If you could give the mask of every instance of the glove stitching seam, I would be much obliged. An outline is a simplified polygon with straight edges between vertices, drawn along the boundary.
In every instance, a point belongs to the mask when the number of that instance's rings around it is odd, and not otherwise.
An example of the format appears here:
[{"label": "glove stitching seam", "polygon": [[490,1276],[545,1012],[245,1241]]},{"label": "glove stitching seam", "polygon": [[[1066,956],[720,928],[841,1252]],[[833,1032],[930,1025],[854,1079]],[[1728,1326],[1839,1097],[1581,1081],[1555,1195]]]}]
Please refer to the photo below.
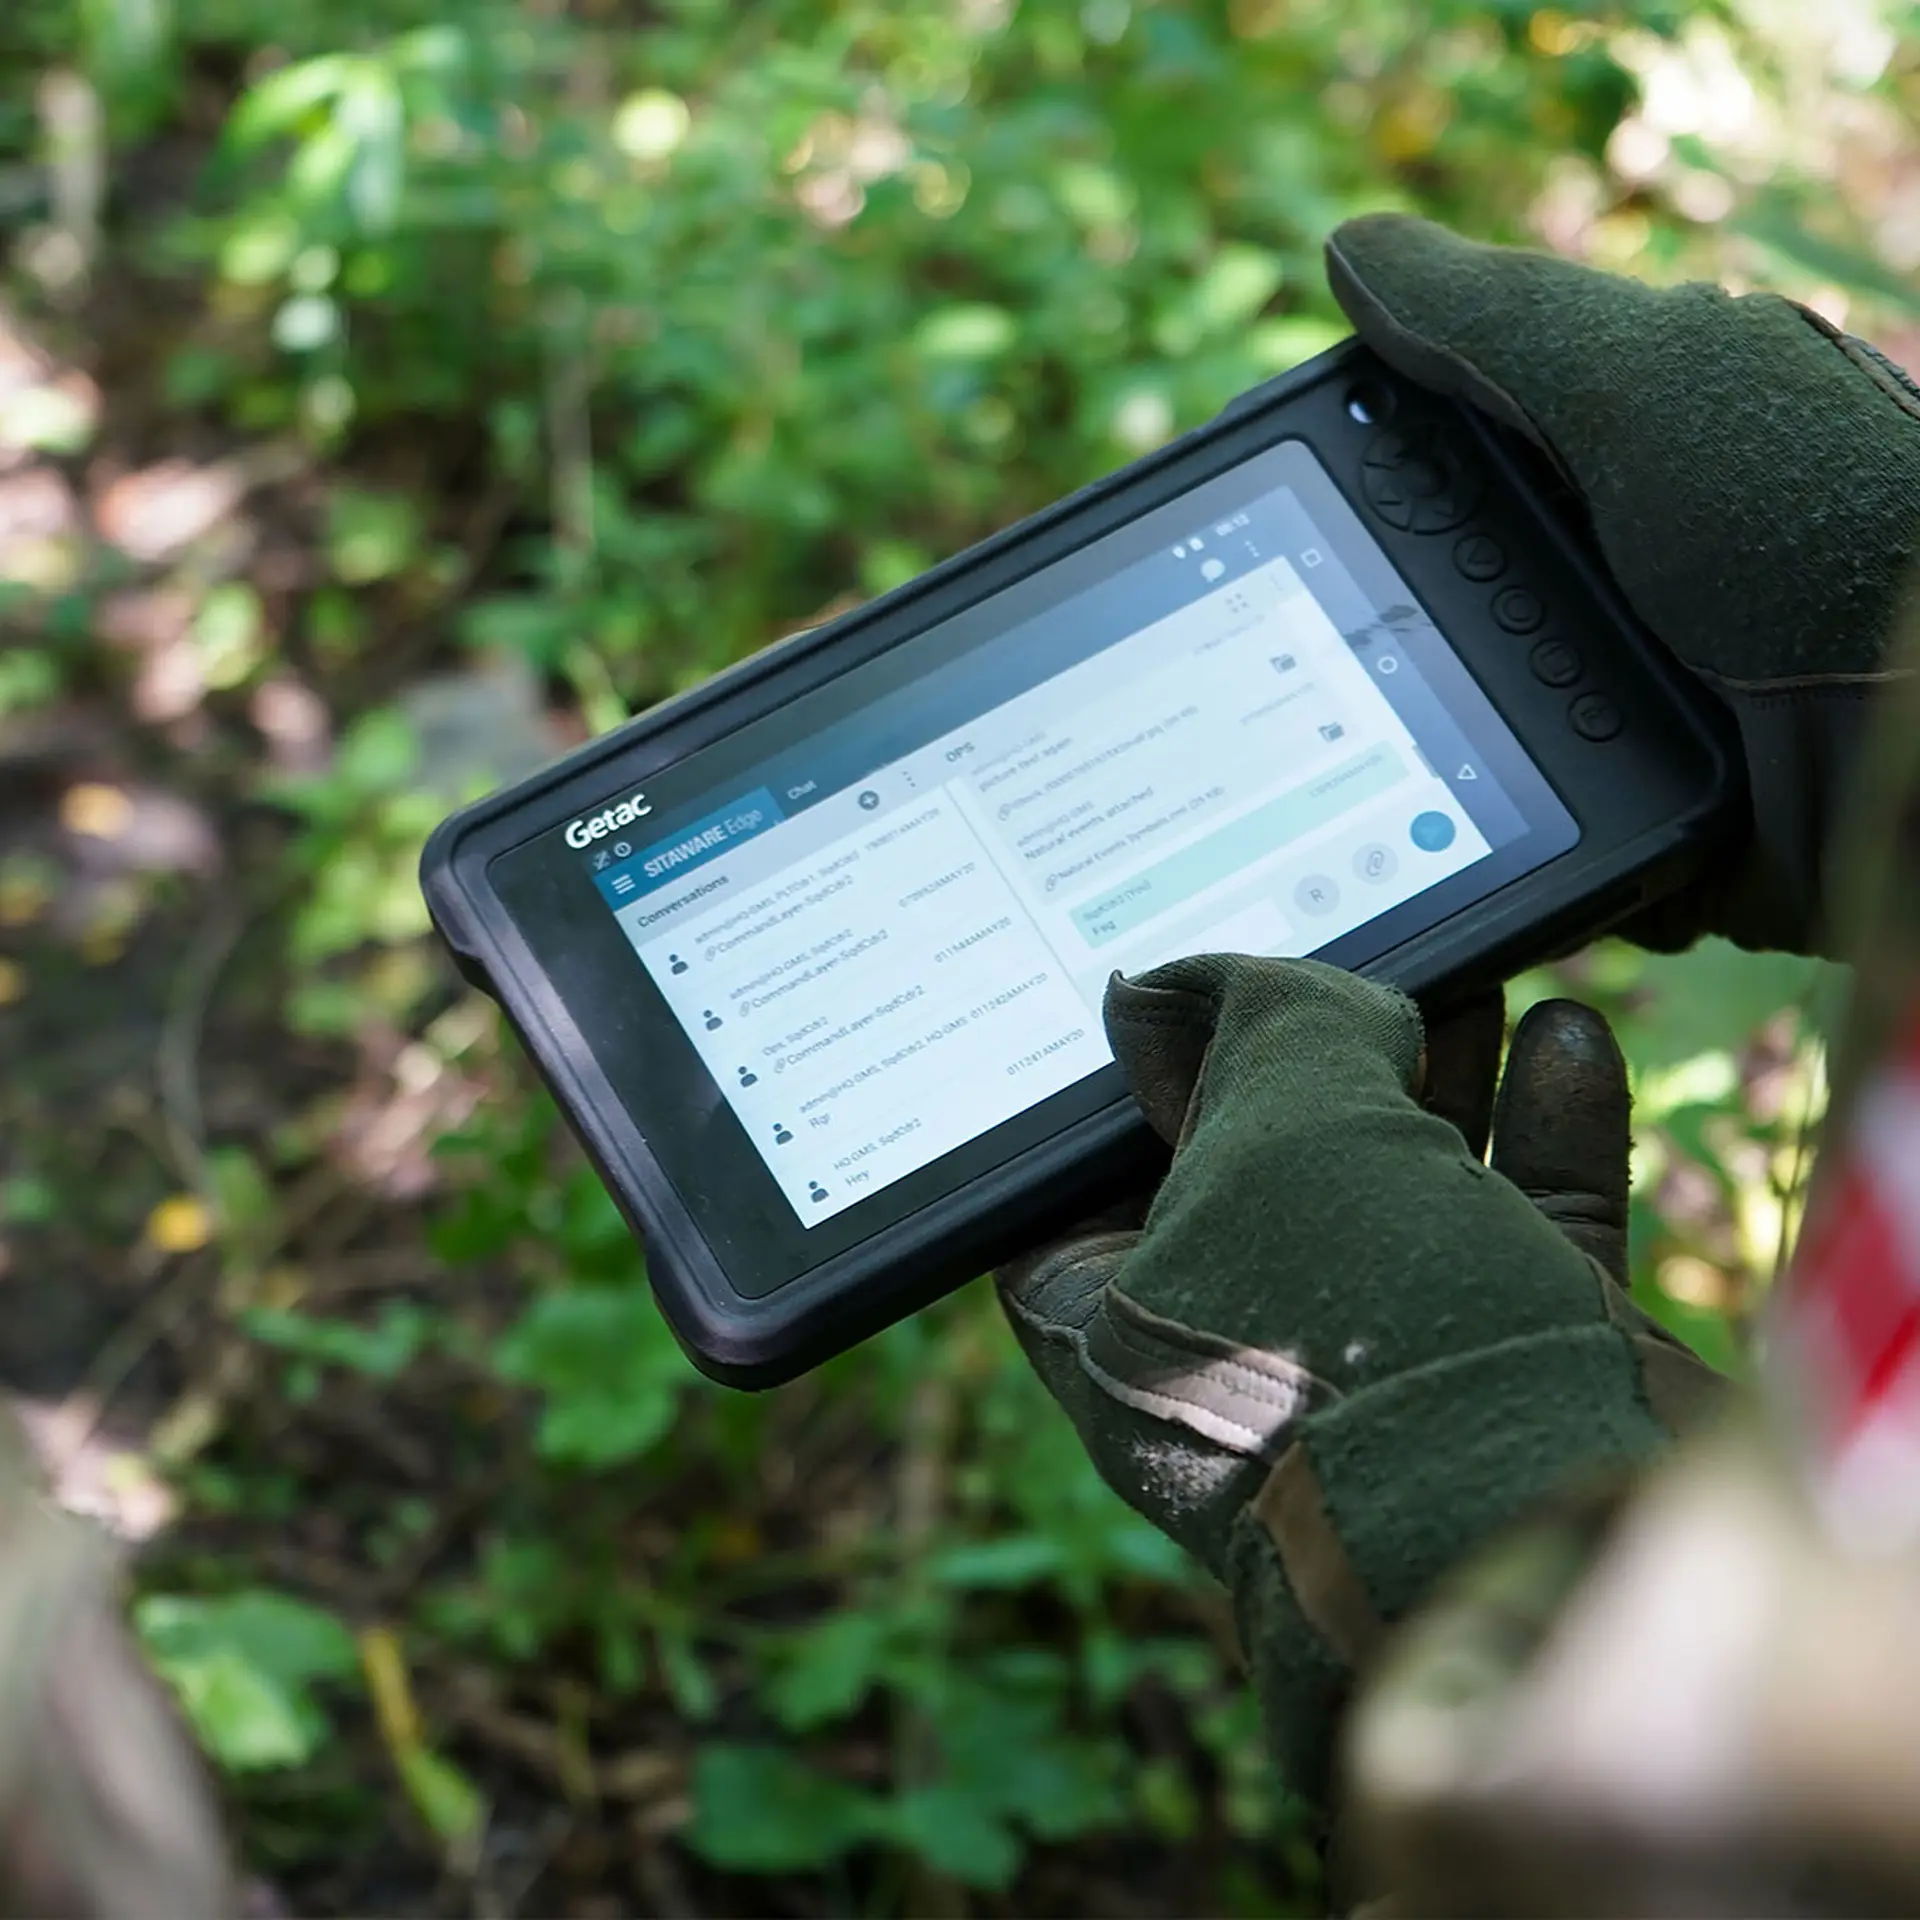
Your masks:
[{"label": "glove stitching seam", "polygon": [[1911,420],[1920,421],[1920,399],[1896,386],[1872,349],[1799,302],[1788,300],[1788,304],[1819,338],[1835,349],[1849,364],[1868,378],[1876,389],[1895,404]]},{"label": "glove stitching seam", "polygon": [[1115,1284],[1109,1287],[1099,1313],[1123,1350],[1149,1361],[1166,1356],[1156,1348],[1172,1348],[1178,1357],[1194,1357],[1186,1349],[1189,1342],[1203,1354],[1211,1347],[1211,1359],[1230,1374],[1242,1375],[1249,1384],[1235,1388],[1266,1405],[1279,1406],[1301,1392],[1317,1388],[1336,1399],[1339,1391],[1301,1364],[1157,1314]]},{"label": "glove stitching seam", "polygon": [[[1294,1402],[1304,1397],[1311,1376],[1301,1376],[1298,1393],[1290,1394],[1283,1390],[1283,1383],[1263,1377],[1259,1372],[1238,1363],[1221,1360],[1214,1365],[1214,1372],[1227,1376],[1224,1382],[1235,1394],[1285,1414],[1295,1411]],[[1163,1389],[1135,1387],[1134,1391],[1150,1393],[1174,1405],[1190,1405],[1216,1414],[1252,1435],[1258,1431],[1207,1406],[1205,1400],[1168,1392]],[[1108,1323],[1122,1352],[1151,1364],[1169,1357],[1144,1341],[1127,1339],[1120,1329]]]},{"label": "glove stitching seam", "polygon": [[1273,1437],[1200,1402],[1133,1384],[1110,1373],[1085,1352],[1081,1358],[1088,1377],[1120,1404],[1130,1406],[1170,1424],[1195,1428],[1196,1422],[1184,1416],[1199,1415],[1208,1424],[1203,1436],[1231,1450],[1259,1457],[1272,1444]]},{"label": "glove stitching seam", "polygon": [[1802,691],[1831,691],[1847,693],[1863,699],[1876,689],[1909,682],[1916,671],[1910,667],[1888,668],[1856,673],[1807,674],[1762,680],[1742,680],[1699,665],[1690,669],[1698,679],[1726,692],[1755,695],[1763,699],[1789,697]]}]

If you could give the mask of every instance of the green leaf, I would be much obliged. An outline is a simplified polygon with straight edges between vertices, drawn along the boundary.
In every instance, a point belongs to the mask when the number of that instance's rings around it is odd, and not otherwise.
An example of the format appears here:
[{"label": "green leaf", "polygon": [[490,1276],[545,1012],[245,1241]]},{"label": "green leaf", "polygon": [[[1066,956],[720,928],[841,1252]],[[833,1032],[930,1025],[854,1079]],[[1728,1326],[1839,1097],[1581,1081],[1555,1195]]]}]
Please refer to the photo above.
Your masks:
[{"label": "green leaf", "polygon": [[454,1764],[424,1748],[410,1747],[401,1752],[398,1763],[403,1785],[416,1812],[435,1837],[454,1849],[470,1847],[478,1837],[486,1819],[486,1801],[478,1788]]},{"label": "green leaf", "polygon": [[1344,325],[1316,316],[1287,316],[1258,323],[1249,330],[1245,343],[1249,356],[1266,376],[1285,372],[1337,344],[1349,331]]},{"label": "green leaf", "polygon": [[342,739],[334,762],[333,779],[348,792],[365,797],[392,792],[410,782],[418,762],[418,739],[407,717],[392,709],[375,709],[356,720]]},{"label": "green leaf", "polygon": [[469,606],[460,619],[461,638],[469,645],[484,648],[498,647],[519,653],[539,668],[550,668],[558,664],[577,639],[577,615],[562,599],[528,594],[482,600]]},{"label": "green leaf", "polygon": [[363,235],[378,235],[391,229],[398,215],[404,165],[404,109],[397,82],[383,67],[371,61],[360,63],[350,83],[343,91],[336,105],[337,123],[353,143],[354,155],[344,181],[344,196],[347,208]]},{"label": "green leaf", "polygon": [[1018,329],[1013,316],[1001,308],[982,304],[947,307],[931,315],[919,328],[914,342],[921,356],[935,362],[974,362],[993,358],[1005,352],[1016,340]]},{"label": "green leaf", "polygon": [[[0,718],[50,702],[60,690],[60,675],[57,663],[51,654],[35,649],[22,649],[0,655]],[[0,588],[0,615],[5,613],[5,592]]]},{"label": "green leaf", "polygon": [[138,1604],[139,1625],[151,1651],[171,1656],[216,1644],[235,1647],[249,1662],[278,1677],[295,1681],[346,1677],[358,1670],[358,1654],[352,1635],[333,1615],[297,1598],[268,1589],[249,1589],[219,1598],[153,1595]]},{"label": "green leaf", "polygon": [[229,581],[209,590],[194,621],[193,638],[199,655],[201,676],[209,687],[227,690],[243,684],[264,662],[268,645],[263,604],[256,589],[244,581]]},{"label": "green leaf", "polygon": [[225,139],[242,152],[292,132],[313,110],[334,97],[350,77],[352,62],[346,54],[330,54],[283,67],[251,85],[226,120]]},{"label": "green leaf", "polygon": [[967,1588],[1015,1589],[1035,1584],[1057,1571],[1063,1559],[1058,1541],[1038,1534],[1025,1534],[951,1549],[935,1557],[929,1569],[932,1578],[944,1585]]},{"label": "green leaf", "polygon": [[335,578],[350,585],[363,585],[399,574],[414,560],[422,532],[417,508],[407,496],[350,486],[336,487],[329,500],[327,539],[329,563]]},{"label": "green leaf", "polygon": [[253,1155],[237,1145],[210,1148],[206,1156],[207,1180],[223,1237],[235,1248],[253,1254],[269,1243],[278,1217],[274,1192]]},{"label": "green leaf", "polygon": [[332,1364],[378,1379],[393,1379],[406,1370],[424,1346],[430,1323],[425,1311],[409,1303],[389,1303],[373,1326],[364,1327],[349,1322],[311,1317],[284,1309],[254,1308],[242,1315],[242,1329],[255,1340],[298,1357]]},{"label": "green leaf", "polygon": [[301,249],[302,233],[299,223],[278,207],[247,214],[236,220],[225,233],[219,250],[220,271],[225,279],[239,286],[268,286],[286,272]]},{"label": "green leaf", "polygon": [[1240,245],[1224,245],[1195,283],[1174,295],[1153,332],[1154,345],[1173,359],[1190,354],[1204,341],[1245,329],[1281,284],[1283,269],[1279,257],[1263,250]]},{"label": "green leaf", "polygon": [[871,1793],[811,1769],[783,1751],[763,1747],[715,1744],[700,1750],[692,1778],[693,1819],[685,1835],[687,1844],[711,1864],[735,1871],[773,1874],[823,1868],[874,1836],[883,1822],[880,1809]]},{"label": "green leaf", "polygon": [[155,1662],[173,1689],[200,1742],[219,1766],[236,1773],[296,1767],[308,1761],[323,1743],[329,1728],[319,1710],[301,1694],[254,1667],[233,1649],[215,1647],[188,1660]]},{"label": "green leaf", "polygon": [[887,1812],[889,1836],[918,1856],[931,1870],[975,1888],[1000,1889],[1008,1885],[1021,1865],[1026,1848],[1001,1813],[968,1792],[951,1786],[937,1786],[905,1792]]},{"label": "green leaf", "polygon": [[719,1688],[709,1667],[693,1645],[686,1631],[675,1628],[663,1628],[657,1636],[656,1643],[663,1678],[676,1709],[688,1721],[702,1724],[712,1719],[720,1704]]},{"label": "green leaf", "polygon": [[292,1767],[308,1761],[328,1736],[330,1726],[312,1691],[315,1682],[347,1679],[358,1671],[357,1651],[351,1635],[332,1616],[290,1597],[262,1589],[215,1599],[154,1595],[135,1603],[134,1625],[157,1671],[175,1692],[199,1739],[217,1763],[234,1773]]},{"label": "green leaf", "polygon": [[1106,1742],[1082,1738],[1063,1719],[1063,1676],[1056,1657],[1039,1649],[1012,1650],[965,1673],[948,1673],[922,1704],[932,1722],[945,1769],[944,1785],[985,1809],[1046,1838],[1062,1838],[1115,1822],[1125,1805],[1117,1789],[1116,1751]]},{"label": "green leaf", "polygon": [[463,66],[471,55],[470,37],[464,29],[445,24],[438,24],[414,30],[400,37],[391,45],[390,58],[394,70],[411,74],[449,75]]},{"label": "green leaf", "polygon": [[1208,332],[1223,332],[1246,325],[1266,304],[1282,283],[1283,265],[1277,256],[1263,249],[1237,244],[1223,245],[1202,276],[1193,293],[1193,305]]},{"label": "green leaf", "polygon": [[58,1209],[58,1199],[53,1187],[43,1179],[27,1175],[14,1175],[0,1182],[0,1220],[23,1226],[43,1225],[55,1217]]},{"label": "green leaf", "polygon": [[784,1650],[782,1666],[764,1692],[767,1705],[784,1727],[801,1732],[849,1714],[862,1703],[879,1675],[889,1638],[885,1620],[869,1612],[852,1611],[831,1615],[799,1636]]},{"label": "green leaf", "polygon": [[541,1451],[551,1459],[594,1468],[646,1453],[670,1428],[691,1372],[648,1294],[636,1288],[580,1287],[553,1292],[537,1300],[497,1348],[496,1361],[505,1377],[541,1389],[547,1398],[538,1435]]},{"label": "green leaf", "polygon": [[1634,994],[1642,1003],[1619,1023],[1622,1047],[1637,1070],[1668,1067],[1703,1053],[1736,1050],[1785,1005],[1815,1005],[1833,985],[1837,971],[1818,962],[1780,954],[1750,955],[1719,939],[1709,939],[1678,955],[1647,955],[1638,970]]}]

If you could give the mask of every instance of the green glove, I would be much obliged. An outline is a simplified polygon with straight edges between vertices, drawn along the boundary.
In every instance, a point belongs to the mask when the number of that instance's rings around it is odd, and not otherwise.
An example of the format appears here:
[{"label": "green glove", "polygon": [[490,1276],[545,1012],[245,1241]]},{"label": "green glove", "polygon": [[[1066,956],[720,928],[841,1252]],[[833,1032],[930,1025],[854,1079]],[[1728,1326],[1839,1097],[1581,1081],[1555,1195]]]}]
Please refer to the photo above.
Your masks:
[{"label": "green glove", "polygon": [[[1001,1275],[1002,1295],[1022,1344],[1112,1487],[1229,1585],[1283,1777],[1309,1799],[1323,1793],[1333,1714],[1383,1628],[1416,1607],[1453,1562],[1564,1484],[1655,1453],[1675,1418],[1715,1377],[1630,1305],[1622,1289],[1628,1141],[1625,1070],[1603,1020],[1565,1002],[1534,1009],[1518,1030],[1494,1119],[1495,1166],[1482,1163],[1454,1123],[1422,1108],[1423,1021],[1402,995],[1317,963],[1225,957],[1186,959],[1108,987],[1107,1034],[1148,1118],[1176,1152],[1142,1229],[1111,1225],[1034,1256]],[[1483,1055],[1487,1083],[1497,1062],[1498,1024]]]},{"label": "green glove", "polygon": [[1546,255],[1470,243],[1416,218],[1380,214],[1343,224],[1326,248],[1330,286],[1363,339],[1412,381],[1468,401],[1544,450],[1584,501],[1601,554],[1640,617],[1735,713],[1744,742],[1752,799],[1752,836],[1744,856],[1707,886],[1630,931],[1654,945],[1678,945],[1713,931],[1750,946],[1828,952],[1824,869],[1837,800],[1857,746],[1864,697],[1890,676],[1884,650],[1920,544],[1920,389],[1883,356],[1799,305],[1769,294],[1734,297],[1708,284],[1659,290]]}]

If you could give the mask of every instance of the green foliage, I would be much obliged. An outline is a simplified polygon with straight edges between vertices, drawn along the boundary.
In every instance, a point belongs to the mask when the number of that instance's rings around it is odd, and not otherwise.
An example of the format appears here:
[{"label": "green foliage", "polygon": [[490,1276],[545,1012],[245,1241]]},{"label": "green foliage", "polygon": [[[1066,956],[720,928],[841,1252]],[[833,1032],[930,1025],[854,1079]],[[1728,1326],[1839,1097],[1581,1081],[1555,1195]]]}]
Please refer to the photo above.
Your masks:
[{"label": "green foliage", "polygon": [[[1123,1787],[1125,1750],[1113,1739],[1090,1739],[1062,1719],[1063,1662],[1034,1650],[939,1673],[919,1671],[908,1690],[929,1737],[935,1776],[885,1796],[811,1769],[784,1748],[708,1744],[694,1775],[695,1816],[689,1843],[716,1864],[763,1873],[821,1866],[865,1845],[882,1842],[902,1848],[934,1872],[977,1888],[1005,1887],[1019,1869],[1030,1838],[1057,1841],[1119,1827],[1130,1809]],[[817,1636],[812,1658],[818,1658],[826,1640]]]},{"label": "green foliage", "polygon": [[635,1288],[578,1287],[561,1290],[538,1299],[497,1348],[496,1361],[505,1377],[541,1389],[546,1398],[538,1432],[541,1452],[554,1461],[598,1468],[644,1454],[669,1430],[691,1371],[647,1293]]},{"label": "green foliage", "polygon": [[781,1873],[827,1865],[879,1832],[879,1806],[872,1795],[823,1775],[781,1749],[713,1743],[701,1750],[694,1777],[695,1815],[688,1842],[715,1864],[747,1872]]},{"label": "green foliage", "polygon": [[353,1638],[332,1616],[283,1594],[257,1589],[214,1599],[154,1594],[137,1601],[134,1622],[154,1667],[172,1687],[205,1749],[219,1764],[237,1773],[299,1766],[311,1760],[329,1734],[329,1721],[316,1695],[316,1685],[351,1678],[359,1665]]},{"label": "green foliage", "polygon": [[[541,724],[598,730],[1158,445],[1343,332],[1319,266],[1324,235],[1352,213],[1409,206],[1490,238],[1569,232],[1593,259],[1662,277],[1731,272],[1854,303],[1854,325],[1911,317],[1914,297],[1844,193],[1699,122],[1645,178],[1609,160],[1658,66],[1724,49],[1770,114],[1818,88],[1746,7],[1623,0],[1596,10],[1457,0],[675,0],[649,7],[409,0],[18,0],[0,9],[0,56],[85,77],[104,113],[110,193],[95,281],[135,314],[88,364],[151,357],[97,426],[76,382],[0,394],[4,457],[113,468],[210,447],[264,476],[237,518],[141,577],[181,601],[198,710],[154,721],[127,650],[95,637],[133,562],[89,548],[75,578],[0,584],[0,722],[68,700],[127,700],[116,721],[222,808],[261,954],[220,990],[283,994],[288,1082],[327,1077],[326,1098],[257,1126],[212,1104],[202,1194],[218,1224],[219,1354],[242,1345],[268,1404],[182,1479],[193,1521],[274,1537],[314,1522],[390,1600],[434,1680],[471,1679],[583,1764],[661,1736],[690,1758],[681,1845],[717,1874],[823,1876],[793,1898],[732,1888],[722,1905],[900,1912],[915,1872],[1017,1903],[1032,1854],[1092,1835],[1193,1847],[1192,1904],[1246,1912],[1315,1899],[1312,1849],[1270,1777],[1244,1682],[1202,1627],[1190,1568],[1106,1490],[976,1288],[774,1397],[728,1397],[694,1376],[653,1307],[633,1239],[488,1012],[428,959],[415,862],[449,803],[405,694],[426,677],[525,662]],[[1577,992],[1615,1016],[1640,1092],[1637,1297],[1732,1369],[1792,1210],[1792,1166],[1819,1089],[1806,1039],[1831,984],[1808,968],[1708,947],[1671,961],[1607,947],[1513,993]],[[324,1696],[360,1684],[346,1629],[298,1600],[252,1590],[142,1600],[140,1633],[218,1763],[246,1780],[255,1855],[333,1860],[355,1819],[387,1834],[393,1775],[438,1843],[475,1845],[496,1785],[486,1756],[410,1737],[356,1803]],[[431,1410],[431,1460],[453,1489],[330,1479],[284,1437],[349,1401],[399,1430]],[[0,215],[33,237],[60,216],[38,95],[0,87]],[[6,1165],[0,1223],[11,1235],[58,1223],[65,1197],[38,1160]],[[266,752],[271,695],[293,691],[321,716],[318,752]],[[1883,82],[1842,81],[1850,124],[1912,84],[1907,45]],[[427,1134],[433,1175],[368,1162],[406,1123]],[[303,1293],[303,1274],[366,1258],[374,1290]],[[33,244],[21,246],[20,301],[72,326],[70,289],[37,303]],[[33,888],[0,868],[0,929]]]},{"label": "green foliage", "polygon": [[[342,1367],[378,1379],[391,1380],[407,1368],[420,1352],[434,1323],[423,1310],[406,1302],[389,1305],[371,1325],[319,1318],[288,1310],[261,1308],[247,1310],[241,1324],[252,1340],[309,1362]],[[301,1395],[306,1398],[315,1388],[309,1385]]]}]

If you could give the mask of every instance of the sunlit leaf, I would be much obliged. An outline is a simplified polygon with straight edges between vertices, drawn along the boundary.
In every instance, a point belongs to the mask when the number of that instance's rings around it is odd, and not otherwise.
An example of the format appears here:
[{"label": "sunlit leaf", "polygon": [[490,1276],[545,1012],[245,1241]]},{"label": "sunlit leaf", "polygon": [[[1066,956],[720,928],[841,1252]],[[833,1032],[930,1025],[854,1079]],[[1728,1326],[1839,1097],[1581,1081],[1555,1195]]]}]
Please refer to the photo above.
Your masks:
[{"label": "sunlit leaf", "polygon": [[419,514],[414,502],[404,495],[346,486],[335,489],[329,500],[328,551],[334,577],[351,585],[362,585],[400,573],[414,559],[420,538]]},{"label": "sunlit leaf", "polygon": [[471,1845],[479,1834],[486,1817],[486,1800],[472,1781],[446,1758],[421,1747],[408,1747],[398,1757],[398,1765],[410,1802],[430,1831],[449,1847],[460,1849]]},{"label": "sunlit leaf", "polygon": [[288,353],[312,353],[333,340],[339,330],[339,310],[332,300],[320,294],[302,294],[284,302],[275,315],[272,331],[275,344]]},{"label": "sunlit leaf", "polygon": [[306,116],[338,94],[352,72],[350,56],[334,54],[309,59],[279,68],[249,86],[227,118],[224,137],[232,144],[243,150],[294,131]]},{"label": "sunlit leaf", "polygon": [[1781,954],[1750,955],[1723,941],[1710,939],[1679,955],[1647,955],[1639,973],[1636,992],[1642,1003],[1620,1028],[1623,1047],[1636,1068],[1666,1067],[1703,1053],[1736,1049],[1748,1041],[1762,1024],[1784,1006],[1815,1005],[1836,971],[1817,962]]},{"label": "sunlit leaf", "polygon": [[218,1763],[235,1772],[299,1766],[312,1757],[328,1734],[329,1723],[312,1690],[317,1682],[350,1680],[359,1664],[351,1635],[330,1615],[284,1595],[259,1589],[213,1600],[153,1594],[136,1603],[133,1621],[155,1667],[176,1693],[200,1740]]},{"label": "sunlit leaf", "polygon": [[344,180],[345,203],[361,233],[373,235],[386,232],[398,215],[404,165],[404,111],[398,84],[386,67],[370,61],[359,65],[336,105],[337,124],[353,143],[353,157]]},{"label": "sunlit leaf", "polygon": [[931,315],[917,331],[916,346],[927,359],[935,361],[971,361],[989,359],[1007,350],[1018,333],[1014,317],[1003,309],[981,304],[945,308]]}]

